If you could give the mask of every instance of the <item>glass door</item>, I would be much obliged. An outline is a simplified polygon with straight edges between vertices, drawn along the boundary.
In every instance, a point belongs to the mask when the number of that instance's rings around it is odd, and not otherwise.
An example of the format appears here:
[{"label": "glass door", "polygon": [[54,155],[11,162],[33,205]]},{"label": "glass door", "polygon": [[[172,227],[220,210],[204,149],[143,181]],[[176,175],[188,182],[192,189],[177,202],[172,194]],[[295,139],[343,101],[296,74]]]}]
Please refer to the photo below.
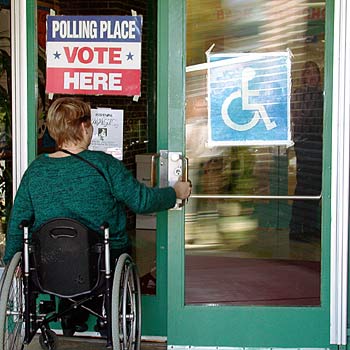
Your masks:
[{"label": "glass door", "polygon": [[[124,119],[122,160],[128,169],[143,183],[150,186],[151,157],[156,151],[157,137],[156,133],[157,113],[157,101],[156,97],[157,87],[157,1],[139,0],[123,4],[107,0],[97,2],[90,0],[77,3],[73,6],[71,1],[63,0],[54,0],[42,1],[38,0],[34,3],[36,8],[37,50],[36,69],[38,73],[37,82],[37,93],[38,101],[35,113],[36,131],[35,141],[38,154],[54,152],[56,146],[46,127],[47,112],[52,102],[58,96],[46,93],[47,55],[46,49],[47,29],[47,15],[84,16],[120,16],[141,15],[143,20],[141,57],[142,61],[141,76],[141,96],[82,95],[74,96],[90,103],[93,109],[102,108],[123,110]],[[160,229],[166,229],[166,225],[161,224],[162,220],[167,220],[161,213],[157,219],[156,214],[144,215],[136,215],[128,210],[127,217],[127,229],[132,242],[132,255],[138,265],[141,281],[143,314],[143,335],[161,337],[166,336],[166,259],[165,252],[161,248],[164,244],[163,240],[166,236]],[[89,333],[96,336],[95,318],[91,317],[89,321]],[[95,127],[96,133],[99,128]]]},{"label": "glass door", "polygon": [[[329,233],[321,231],[323,226],[329,219],[325,211],[329,179],[321,174],[326,159],[322,154],[323,147],[330,140],[322,125],[330,125],[330,116],[323,112],[328,102],[323,100],[324,83],[330,78],[324,76],[326,44],[325,25],[329,2],[290,0],[287,5],[285,1],[239,0],[187,0],[169,4],[170,16],[178,18],[184,16],[186,45],[186,67],[183,75],[172,67],[180,61],[177,51],[182,45],[178,30],[175,39],[170,25],[169,31],[170,41],[169,76],[183,76],[185,113],[169,114],[169,144],[184,150],[189,160],[189,176],[193,184],[193,193],[183,215],[176,213],[169,213],[169,292],[168,345],[271,347],[329,347]],[[182,88],[175,82],[170,82],[170,96],[176,96]],[[181,220],[184,224],[184,232],[178,233]]]}]

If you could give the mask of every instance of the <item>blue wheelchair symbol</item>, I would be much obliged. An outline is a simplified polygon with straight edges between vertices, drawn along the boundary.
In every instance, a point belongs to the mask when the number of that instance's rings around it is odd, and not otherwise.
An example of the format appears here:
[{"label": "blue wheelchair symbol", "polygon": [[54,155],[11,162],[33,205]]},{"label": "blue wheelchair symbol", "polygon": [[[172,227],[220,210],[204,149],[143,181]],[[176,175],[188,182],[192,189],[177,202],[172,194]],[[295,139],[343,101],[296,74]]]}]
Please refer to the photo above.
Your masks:
[{"label": "blue wheelchair symbol", "polygon": [[290,57],[288,52],[268,53],[214,54],[208,56],[209,67],[208,72],[209,83],[208,88],[209,103],[208,144],[212,146],[257,145],[287,145],[291,143],[290,122],[290,86],[291,82],[290,67]]},{"label": "blue wheelchair symbol", "polygon": [[[275,122],[270,120],[270,118],[265,108],[262,104],[250,103],[248,98],[254,96],[259,96],[259,91],[254,90],[250,90],[248,82],[254,78],[256,74],[255,70],[249,67],[242,70],[242,89],[237,90],[229,95],[224,101],[222,105],[221,112],[224,123],[229,127],[234,130],[239,131],[246,131],[252,129],[261,120],[263,121],[267,130],[273,129],[277,126]],[[228,112],[230,104],[236,99],[242,98],[242,110],[255,111],[251,120],[244,124],[239,124],[232,120],[235,116],[230,117]]]}]

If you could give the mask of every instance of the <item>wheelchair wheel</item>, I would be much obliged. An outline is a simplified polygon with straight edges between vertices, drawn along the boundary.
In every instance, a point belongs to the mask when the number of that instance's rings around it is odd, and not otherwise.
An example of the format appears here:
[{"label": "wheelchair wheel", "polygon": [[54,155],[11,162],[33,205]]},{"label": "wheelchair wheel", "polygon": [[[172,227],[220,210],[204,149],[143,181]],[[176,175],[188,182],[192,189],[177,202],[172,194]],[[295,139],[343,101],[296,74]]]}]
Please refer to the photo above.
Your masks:
[{"label": "wheelchair wheel", "polygon": [[111,314],[112,322],[112,330],[113,350],[140,350],[141,336],[141,291],[139,278],[136,266],[128,254],[122,254],[117,261],[116,269],[115,269],[112,292],[112,310]]},{"label": "wheelchair wheel", "polygon": [[2,287],[0,291],[0,350],[17,349],[23,349],[24,331],[24,305],[23,284],[21,268],[21,259],[22,253],[18,252],[13,257],[8,267],[4,272],[4,278],[2,283]]}]

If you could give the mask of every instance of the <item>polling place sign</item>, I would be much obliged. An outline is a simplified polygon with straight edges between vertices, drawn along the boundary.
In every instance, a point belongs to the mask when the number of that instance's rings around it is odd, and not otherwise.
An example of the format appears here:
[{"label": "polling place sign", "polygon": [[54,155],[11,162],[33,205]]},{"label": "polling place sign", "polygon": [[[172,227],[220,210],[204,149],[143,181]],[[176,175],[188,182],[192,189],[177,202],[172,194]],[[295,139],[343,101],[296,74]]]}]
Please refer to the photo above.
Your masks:
[{"label": "polling place sign", "polygon": [[78,94],[109,95],[123,95],[127,96],[140,95],[141,65],[141,50],[142,16],[47,16],[47,43],[46,47],[47,63],[47,73],[46,92],[51,93]]}]

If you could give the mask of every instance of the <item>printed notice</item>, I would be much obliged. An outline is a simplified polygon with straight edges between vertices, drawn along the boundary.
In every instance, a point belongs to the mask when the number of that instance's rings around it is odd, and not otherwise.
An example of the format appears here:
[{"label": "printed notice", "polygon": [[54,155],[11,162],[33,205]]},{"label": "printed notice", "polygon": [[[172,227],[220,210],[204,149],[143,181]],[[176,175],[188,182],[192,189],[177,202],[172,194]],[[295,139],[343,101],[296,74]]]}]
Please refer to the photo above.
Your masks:
[{"label": "printed notice", "polygon": [[116,159],[122,160],[123,156],[123,110],[117,110],[105,108],[100,108],[96,109],[91,109],[91,117],[93,128],[93,134],[91,143],[89,147],[90,150],[101,151],[113,155]]},{"label": "printed notice", "polygon": [[46,46],[47,64],[47,75],[46,92],[51,93],[78,94],[109,95],[123,95],[127,96],[140,95],[141,65],[141,44],[142,16],[47,16],[47,42]]}]

